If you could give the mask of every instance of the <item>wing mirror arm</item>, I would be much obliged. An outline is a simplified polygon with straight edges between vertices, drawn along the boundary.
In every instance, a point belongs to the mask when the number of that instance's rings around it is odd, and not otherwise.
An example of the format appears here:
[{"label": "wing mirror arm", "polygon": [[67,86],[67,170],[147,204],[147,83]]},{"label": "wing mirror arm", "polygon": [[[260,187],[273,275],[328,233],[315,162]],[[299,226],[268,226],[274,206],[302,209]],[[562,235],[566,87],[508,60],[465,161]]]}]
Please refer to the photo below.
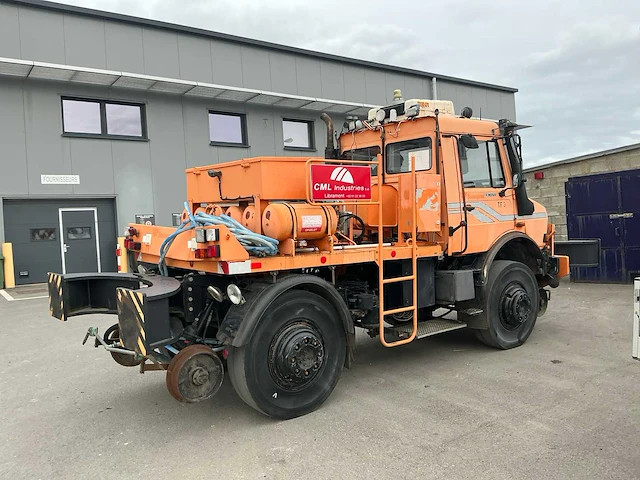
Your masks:
[{"label": "wing mirror arm", "polygon": [[511,187],[507,187],[503,189],[498,193],[500,197],[505,197],[507,191],[511,190],[515,190],[521,186],[524,181],[523,179],[522,181],[520,175],[516,173],[516,174],[513,175],[513,186]]}]

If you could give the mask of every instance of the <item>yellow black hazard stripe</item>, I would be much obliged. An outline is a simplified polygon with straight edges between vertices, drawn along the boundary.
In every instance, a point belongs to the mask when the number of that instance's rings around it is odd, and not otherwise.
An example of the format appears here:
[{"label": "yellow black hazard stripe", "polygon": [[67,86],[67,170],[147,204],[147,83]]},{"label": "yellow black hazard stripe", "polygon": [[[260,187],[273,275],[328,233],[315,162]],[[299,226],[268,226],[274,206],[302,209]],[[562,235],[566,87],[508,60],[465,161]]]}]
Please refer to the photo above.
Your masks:
[{"label": "yellow black hazard stripe", "polygon": [[117,288],[118,314],[120,329],[120,338],[124,347],[135,351],[143,356],[147,356],[146,343],[145,320],[145,313],[144,309],[145,301],[145,295],[141,292],[124,288]]},{"label": "yellow black hazard stripe", "polygon": [[48,275],[48,287],[49,307],[50,315],[63,321],[66,321],[64,309],[63,284],[61,275],[49,272]]}]

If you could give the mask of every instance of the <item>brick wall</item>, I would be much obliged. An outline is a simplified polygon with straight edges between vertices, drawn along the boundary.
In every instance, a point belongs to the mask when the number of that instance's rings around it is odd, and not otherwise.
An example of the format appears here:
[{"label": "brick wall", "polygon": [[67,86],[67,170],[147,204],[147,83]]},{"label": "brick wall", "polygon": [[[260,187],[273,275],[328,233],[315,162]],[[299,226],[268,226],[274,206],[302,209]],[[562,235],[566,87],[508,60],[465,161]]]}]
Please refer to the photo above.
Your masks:
[{"label": "brick wall", "polygon": [[[600,155],[571,163],[567,163],[554,166],[542,167],[525,173],[529,197],[541,203],[547,210],[550,222],[556,225],[557,240],[567,240],[566,204],[565,193],[565,182],[571,177],[601,173],[620,171],[640,168],[640,147],[635,149],[616,153]],[[544,172],[544,180],[534,180],[534,173],[540,171]]]}]

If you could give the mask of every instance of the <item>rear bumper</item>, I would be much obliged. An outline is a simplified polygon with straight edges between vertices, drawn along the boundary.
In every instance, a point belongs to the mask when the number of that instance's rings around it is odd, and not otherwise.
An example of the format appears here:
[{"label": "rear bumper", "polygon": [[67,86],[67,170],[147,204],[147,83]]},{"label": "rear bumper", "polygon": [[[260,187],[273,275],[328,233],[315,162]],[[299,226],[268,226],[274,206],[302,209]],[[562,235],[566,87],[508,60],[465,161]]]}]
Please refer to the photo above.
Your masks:
[{"label": "rear bumper", "polygon": [[153,349],[172,343],[182,332],[182,322],[171,322],[169,304],[172,297],[181,290],[181,283],[174,278],[136,274],[97,273],[60,275],[51,272],[48,277],[50,315],[63,321],[73,316],[91,314],[117,314],[120,333],[120,340],[123,347],[144,356]]}]

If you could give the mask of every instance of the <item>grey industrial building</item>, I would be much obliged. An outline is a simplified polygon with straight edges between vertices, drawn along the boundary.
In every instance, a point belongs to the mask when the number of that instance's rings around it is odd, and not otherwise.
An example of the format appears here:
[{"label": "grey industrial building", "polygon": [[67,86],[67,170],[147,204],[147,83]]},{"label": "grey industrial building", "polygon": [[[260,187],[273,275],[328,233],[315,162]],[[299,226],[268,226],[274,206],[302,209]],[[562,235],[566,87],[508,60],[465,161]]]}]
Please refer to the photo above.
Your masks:
[{"label": "grey industrial building", "polygon": [[186,195],[184,169],[252,156],[321,155],[325,136],[319,114],[325,110],[341,124],[347,115],[364,116],[370,107],[391,103],[394,88],[402,90],[405,98],[439,98],[453,101],[457,111],[468,105],[485,118],[515,118],[515,89],[342,57],[161,22],[42,1],[0,0],[0,242],[12,243],[16,284],[44,282],[48,271],[115,271],[116,237],[128,223],[140,219],[171,226],[172,214],[181,212]]}]

